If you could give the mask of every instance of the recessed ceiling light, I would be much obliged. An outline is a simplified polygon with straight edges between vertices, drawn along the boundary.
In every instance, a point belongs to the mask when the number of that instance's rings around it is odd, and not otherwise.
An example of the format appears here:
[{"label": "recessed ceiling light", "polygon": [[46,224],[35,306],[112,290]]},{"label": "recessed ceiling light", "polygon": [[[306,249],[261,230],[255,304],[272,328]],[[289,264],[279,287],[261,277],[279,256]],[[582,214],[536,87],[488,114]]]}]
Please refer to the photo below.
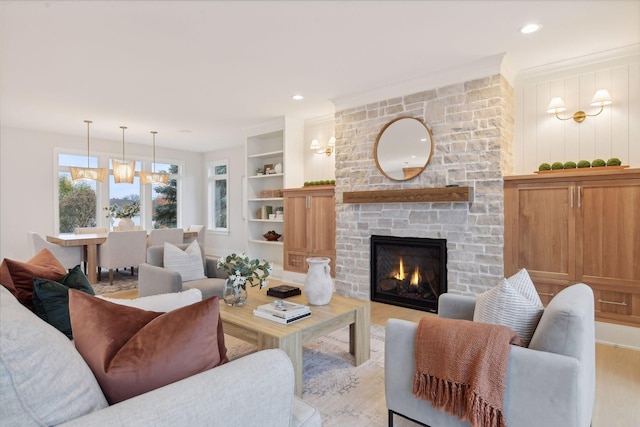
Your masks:
[{"label": "recessed ceiling light", "polygon": [[520,32],[524,34],[529,34],[538,31],[541,27],[540,25],[533,23],[526,25],[520,29]]},{"label": "recessed ceiling light", "polygon": [[295,100],[300,100],[304,99],[304,96],[300,94],[296,94],[292,96],[292,99]]}]

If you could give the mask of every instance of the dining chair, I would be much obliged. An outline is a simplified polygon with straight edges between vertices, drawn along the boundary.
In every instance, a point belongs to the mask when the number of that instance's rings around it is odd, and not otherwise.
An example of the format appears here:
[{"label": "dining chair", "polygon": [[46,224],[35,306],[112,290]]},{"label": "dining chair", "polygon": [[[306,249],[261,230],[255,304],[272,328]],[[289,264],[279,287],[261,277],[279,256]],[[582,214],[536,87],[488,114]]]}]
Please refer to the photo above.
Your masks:
[{"label": "dining chair", "polygon": [[199,244],[203,247],[204,247],[205,237],[205,232],[206,230],[204,225],[190,225],[186,230],[186,231],[191,232],[196,232],[198,233],[197,237],[190,237],[184,238],[183,244],[184,243],[191,243],[195,240],[197,240]]},{"label": "dining chair", "polygon": [[31,253],[31,256],[34,256],[44,248],[48,249],[65,268],[66,269],[71,269],[82,263],[82,247],[66,247],[46,241],[44,238],[37,233],[33,232],[28,232],[28,242]]},{"label": "dining chair", "polygon": [[166,242],[176,245],[183,243],[184,236],[184,232],[182,228],[176,228],[174,229],[168,228],[164,229],[154,229],[150,230],[147,240],[147,246],[153,246],[162,245]]},{"label": "dining chair", "polygon": [[98,269],[105,268],[109,270],[109,283],[113,286],[113,269],[131,267],[131,273],[134,274],[134,267],[146,261],[146,230],[140,230],[138,231],[128,231],[112,232],[108,234],[105,242],[98,247]]}]

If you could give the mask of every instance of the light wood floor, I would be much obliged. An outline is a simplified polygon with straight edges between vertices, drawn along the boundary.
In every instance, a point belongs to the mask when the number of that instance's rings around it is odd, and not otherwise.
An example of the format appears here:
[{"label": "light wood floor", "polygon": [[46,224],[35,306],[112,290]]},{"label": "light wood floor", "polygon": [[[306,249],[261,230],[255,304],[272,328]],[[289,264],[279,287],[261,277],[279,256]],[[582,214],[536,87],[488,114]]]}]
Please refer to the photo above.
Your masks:
[{"label": "light wood floor", "polygon": [[[592,423],[592,427],[635,427],[640,425],[640,371],[640,351],[600,344],[596,344],[596,401]],[[384,326],[388,318],[397,318],[417,322],[423,316],[429,314],[424,312],[375,302],[371,302],[371,323]],[[137,290],[108,295],[111,297],[128,298],[137,298]]]}]

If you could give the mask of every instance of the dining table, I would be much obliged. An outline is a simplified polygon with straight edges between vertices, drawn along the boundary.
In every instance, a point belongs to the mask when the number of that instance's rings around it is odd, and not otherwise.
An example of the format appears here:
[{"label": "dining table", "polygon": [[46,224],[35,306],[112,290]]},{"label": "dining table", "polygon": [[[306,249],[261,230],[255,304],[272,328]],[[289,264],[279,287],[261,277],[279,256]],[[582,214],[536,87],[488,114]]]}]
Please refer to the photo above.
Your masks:
[{"label": "dining table", "polygon": [[[108,233],[85,234],[65,233],[54,235],[47,235],[46,238],[48,242],[67,247],[72,246],[80,246],[86,248],[86,256],[87,278],[91,284],[95,284],[99,281],[97,275],[98,259],[97,254],[99,245],[107,241]],[[197,237],[198,232],[194,231],[184,231],[184,238]]]}]

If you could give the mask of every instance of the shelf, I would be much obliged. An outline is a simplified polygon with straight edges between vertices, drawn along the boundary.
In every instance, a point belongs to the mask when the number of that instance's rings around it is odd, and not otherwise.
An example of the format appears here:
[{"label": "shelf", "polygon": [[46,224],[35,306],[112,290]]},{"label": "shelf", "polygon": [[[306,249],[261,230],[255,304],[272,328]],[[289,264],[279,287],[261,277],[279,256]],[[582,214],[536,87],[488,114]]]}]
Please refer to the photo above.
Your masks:
[{"label": "shelf", "polygon": [[273,223],[282,223],[285,221],[274,219],[275,220],[265,219],[249,219],[250,222],[254,222]]},{"label": "shelf", "polygon": [[473,200],[473,194],[470,187],[442,187],[438,188],[412,189],[371,191],[343,192],[343,203],[396,203],[419,202],[469,202]]},{"label": "shelf", "polygon": [[280,150],[276,151],[261,153],[250,155],[248,157],[249,159],[260,158],[268,158],[277,156],[281,156],[284,154],[284,150]]},{"label": "shelf", "polygon": [[250,176],[249,179],[262,179],[276,177],[283,177],[284,174],[282,173],[277,173],[273,174],[269,174],[259,175]]},{"label": "shelf", "polygon": [[285,242],[281,241],[274,241],[260,240],[250,239],[249,242],[251,243],[262,244],[278,246],[284,245],[282,244]]}]

